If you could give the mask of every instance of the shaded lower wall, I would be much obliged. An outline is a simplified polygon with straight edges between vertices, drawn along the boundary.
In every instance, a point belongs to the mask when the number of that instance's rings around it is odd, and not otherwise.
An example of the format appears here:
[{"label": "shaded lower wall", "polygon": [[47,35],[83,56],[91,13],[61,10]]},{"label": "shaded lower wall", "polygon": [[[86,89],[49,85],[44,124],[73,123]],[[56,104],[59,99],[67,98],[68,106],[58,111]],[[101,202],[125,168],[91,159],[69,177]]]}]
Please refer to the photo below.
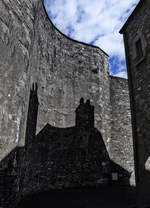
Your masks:
[{"label": "shaded lower wall", "polygon": [[0,207],[4,208],[4,207],[8,208],[11,207],[15,207],[18,202],[19,202],[21,195],[21,181],[22,169],[22,165],[25,161],[24,157],[25,155],[25,148],[17,147],[14,149],[1,161],[0,166]]},{"label": "shaded lower wall", "polygon": [[[37,105],[29,105],[27,124],[26,143],[25,147],[19,147],[15,149],[0,162],[0,181],[1,185],[0,198],[0,204],[1,208],[14,208],[20,200],[24,199],[24,197],[40,192],[55,190],[62,190],[70,188],[74,189],[76,188],[80,189],[85,188],[101,188],[104,186],[108,187],[108,191],[111,186],[118,190],[125,186],[130,188],[129,180],[130,176],[130,173],[112,161],[109,156],[101,134],[94,126],[94,122],[93,117],[94,113],[94,109],[90,104],[88,100],[85,104],[82,100],[76,112],[76,126],[68,128],[57,128],[48,124],[40,131],[38,135],[35,134],[34,123],[36,124]],[[30,104],[36,100],[38,102],[36,93],[37,93],[36,88],[31,90],[30,95]]]},{"label": "shaded lower wall", "polygon": [[[34,199],[33,195],[38,193],[38,201],[43,203],[51,203],[51,201],[56,203],[55,205],[57,208],[57,200],[60,199],[60,195],[65,197],[65,198],[62,202],[62,206],[66,203],[73,204],[76,197],[79,202],[78,207],[80,207],[87,197],[91,204],[90,207],[96,203],[99,207],[102,203],[106,207],[112,203],[116,205],[115,207],[124,207],[126,203],[130,205],[135,203],[135,190],[129,186],[123,187],[116,183],[116,181],[111,180],[111,171],[110,167],[117,165],[107,159],[107,161],[110,165],[107,171],[103,169],[103,173],[105,177],[105,181],[94,181],[99,183],[93,183],[92,186],[86,185],[81,186],[81,180],[92,183],[91,179],[96,179],[96,175],[92,173],[92,177],[88,178],[85,176],[89,176],[89,172],[85,174],[80,168],[73,170],[76,172],[70,172],[70,174],[66,176],[66,184],[73,185],[65,189],[62,178],[65,171],[69,172],[68,168],[70,164],[71,160],[69,160],[68,165],[62,170],[61,164],[55,169],[55,173],[53,173],[51,167],[53,166],[52,161],[45,160],[45,162],[41,162],[40,157],[43,161],[46,153],[40,154],[39,150],[34,147],[26,149],[18,147],[13,150],[0,164],[0,208],[15,208],[19,203],[23,201],[27,198]],[[129,173],[120,167],[116,167],[124,176],[129,179]],[[97,169],[93,172],[99,174],[99,176],[102,175],[102,169]],[[61,154],[55,158],[55,163],[57,159],[62,161]],[[44,200],[43,197],[48,190],[50,192]],[[70,200],[66,201],[69,193],[71,196]],[[95,193],[94,202],[93,199],[93,193]],[[53,200],[50,198],[53,194],[54,196]],[[41,207],[39,203],[36,207]],[[79,160],[76,166],[81,162]],[[32,203],[27,206],[31,207]],[[120,196],[120,200],[118,200],[118,196]],[[47,144],[43,145],[47,147]],[[37,154],[39,155],[37,160]],[[33,165],[33,161],[35,162]],[[58,193],[58,189],[60,192]],[[118,180],[121,181],[122,179]],[[105,203],[104,198],[106,201]]]},{"label": "shaded lower wall", "polygon": [[116,187],[101,187],[101,189],[75,189],[59,190],[55,190],[47,192],[38,193],[27,197],[18,204],[17,208],[34,208],[32,207],[41,208],[47,208],[51,207],[56,208],[63,207],[68,208],[72,207],[73,208],[82,208],[80,207],[89,208],[95,208],[99,207],[106,208],[135,208],[135,202],[133,196],[134,189],[127,190],[123,190],[119,189]]},{"label": "shaded lower wall", "polygon": [[[94,192],[99,186],[99,191],[105,187],[105,193],[107,189],[111,198],[111,193],[122,191],[123,180],[129,181],[130,174],[122,168],[118,166],[110,160],[99,132],[95,129],[93,129],[93,136],[96,134],[93,145],[89,144],[92,149],[92,153],[88,153],[89,161],[85,156],[85,149],[81,147],[72,149],[67,148],[63,149],[59,146],[53,152],[47,151],[53,147],[60,144],[59,140],[49,143],[49,138],[44,137],[45,132],[48,136],[48,130],[51,135],[55,134],[58,135],[63,131],[49,126],[47,127],[41,135],[38,136],[36,146],[35,144],[24,148],[19,147],[14,149],[0,164],[0,208],[14,208],[22,200],[29,196],[39,193],[43,193],[46,191],[60,190],[65,193],[66,189],[79,190],[87,190],[87,197],[89,188],[94,188]],[[121,176],[117,181],[110,176],[115,167]],[[65,129],[64,134],[72,133],[73,129]],[[127,185],[126,183],[127,191],[131,188],[128,183]],[[127,195],[126,188],[123,192]],[[105,165],[103,168],[102,166],[105,161]],[[72,139],[69,135],[68,139]],[[83,199],[81,194],[81,196],[81,202]],[[98,195],[96,200],[99,200]],[[85,136],[88,138],[89,134]],[[133,200],[135,198],[132,194]],[[66,139],[64,136],[63,141]]]},{"label": "shaded lower wall", "polygon": [[131,122],[131,118],[130,103],[129,98],[128,83],[126,79],[110,76],[110,91],[111,113],[111,136],[109,154],[110,154],[110,158],[122,167],[131,173],[131,177],[130,181],[131,185],[135,185],[134,163],[133,148],[132,131]]}]

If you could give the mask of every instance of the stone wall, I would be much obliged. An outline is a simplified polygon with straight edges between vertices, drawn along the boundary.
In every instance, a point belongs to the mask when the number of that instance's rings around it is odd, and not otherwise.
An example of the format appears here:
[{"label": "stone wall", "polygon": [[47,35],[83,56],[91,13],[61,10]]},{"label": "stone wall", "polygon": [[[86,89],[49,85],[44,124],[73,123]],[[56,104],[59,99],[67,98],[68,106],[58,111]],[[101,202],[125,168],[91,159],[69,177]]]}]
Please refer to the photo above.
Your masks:
[{"label": "stone wall", "polygon": [[110,76],[110,90],[111,110],[111,133],[110,150],[109,154],[112,160],[114,161],[122,167],[127,170],[132,174],[131,177],[130,182],[133,186],[135,184],[134,175],[134,168],[133,147],[132,133],[131,124],[131,119],[130,104],[129,97],[128,84],[126,79]]},{"label": "stone wall", "polygon": [[28,96],[27,94],[29,86],[29,62],[30,52],[32,47],[33,27],[34,18],[33,5],[31,1],[3,0],[0,3],[0,67],[0,157],[1,159],[10,152],[10,150],[18,144],[19,140],[25,136],[24,133],[25,129],[27,105]]},{"label": "stone wall", "polygon": [[[8,156],[3,159],[0,164],[0,207],[14,208],[18,202],[28,196],[41,192],[53,190],[84,188],[95,188],[107,186],[109,188],[110,185],[129,185],[129,181],[130,173],[110,159],[100,132],[94,126],[94,106],[91,106],[89,101],[80,100],[80,104],[76,110],[76,125],[72,127],[62,128],[54,127],[48,124],[36,135],[34,126],[36,126],[37,112],[38,106],[34,103],[38,103],[37,94],[37,90],[30,90],[30,101],[27,122],[26,143],[25,147],[19,147],[10,152]],[[118,174],[117,179],[113,179],[112,174]]]},{"label": "stone wall", "polygon": [[0,166],[0,207],[4,208],[15,207],[16,207],[16,204],[20,201],[21,193],[21,180],[22,164],[26,163],[25,162],[24,155],[25,157],[25,148],[23,147],[17,147],[14,149],[1,161]]},{"label": "stone wall", "polygon": [[[26,169],[30,170],[28,159],[24,155],[25,148],[22,149],[23,153],[17,157],[19,162],[14,163],[16,156],[16,152],[11,152],[17,145],[21,146],[25,146],[25,134],[26,136],[26,145],[32,141],[32,133],[28,141],[27,137],[28,126],[27,118],[29,98],[29,94],[32,83],[36,82],[38,86],[38,110],[37,123],[33,127],[35,134],[39,133],[47,123],[56,128],[68,128],[75,125],[75,111],[81,97],[86,99],[90,99],[92,104],[95,108],[94,120],[95,122],[94,126],[101,134],[107,151],[114,163],[124,168],[129,172],[133,171],[131,132],[130,120],[129,111],[129,105],[127,89],[127,82],[120,79],[109,77],[108,55],[98,47],[71,40],[55,28],[47,16],[42,0],[35,1],[27,0],[0,0],[0,52],[0,83],[0,160],[2,160],[2,165],[0,169],[0,174],[1,180],[5,174],[6,184],[8,185],[15,183],[14,188],[14,192],[9,192],[9,186],[5,188],[8,195],[3,192],[0,193],[6,197],[12,193],[17,194],[21,193],[20,189],[23,179],[20,174],[21,170],[25,173]],[[126,101],[123,109],[121,102]],[[23,171],[20,161],[24,164]],[[121,147],[116,146],[117,141]],[[10,169],[8,163],[13,167]],[[127,113],[128,117],[124,117]],[[25,176],[28,181],[30,179]],[[125,101],[124,95],[127,99]]]},{"label": "stone wall", "polygon": [[109,95],[108,57],[103,51],[96,47],[91,46],[75,41],[73,41],[63,35],[53,26],[45,12],[42,1],[34,2],[15,1],[1,1],[1,33],[1,40],[0,42],[3,53],[1,53],[1,110],[1,144],[2,148],[1,159],[9,147],[14,146],[19,142],[20,145],[24,144],[24,134],[27,109],[28,92],[30,87],[30,83],[37,82],[39,87],[39,112],[37,130],[38,133],[47,122],[55,126],[62,127],[70,126],[74,124],[74,111],[80,98],[90,98],[95,107],[95,125],[102,132],[104,140],[107,144],[107,139],[110,135],[109,114],[110,114]]},{"label": "stone wall", "polygon": [[61,127],[68,127],[74,125],[75,117],[74,111],[81,97],[88,99],[90,99],[95,108],[95,126],[102,132],[105,142],[110,135],[109,120],[108,118],[110,113],[109,92],[109,78],[108,74],[109,70],[108,65],[108,56],[102,51],[99,48],[90,46],[68,39],[53,27],[48,17],[45,13],[43,6],[42,1],[39,1],[37,9],[37,16],[35,22],[34,40],[32,54],[30,62],[31,80],[38,82],[39,110],[37,128],[37,132],[39,132],[47,122],[54,126]]},{"label": "stone wall", "polygon": [[[121,31],[124,35],[124,39],[125,43],[127,64],[129,81],[129,85],[131,101],[133,128],[134,144],[136,168],[136,173],[138,192],[139,193],[138,198],[143,204],[150,204],[149,196],[150,178],[149,172],[150,170],[149,155],[150,157],[150,139],[149,141],[150,133],[149,123],[150,119],[150,98],[149,94],[150,90],[150,2],[147,0],[143,0],[145,1],[140,1],[138,5],[133,13],[130,17],[125,25]],[[140,50],[137,45],[140,43],[141,47]]]},{"label": "stone wall", "polygon": [[[33,135],[32,140],[26,144],[26,149],[25,160],[22,166],[23,169],[21,179],[22,177],[22,194],[24,195],[41,191],[49,190],[54,189],[75,188],[90,187],[96,187],[102,184],[109,184],[111,170],[110,165],[110,160],[102,137],[100,132],[94,127],[94,121],[93,117],[94,111],[94,107],[90,105],[90,103],[82,101],[84,102],[80,102],[79,106],[76,110],[76,125],[72,127],[62,128],[54,127],[48,124],[35,136],[31,128],[27,136]],[[33,111],[29,109],[28,119],[29,119],[28,125],[32,125],[34,119],[30,121],[30,116]],[[30,105],[31,109],[33,107]]]}]

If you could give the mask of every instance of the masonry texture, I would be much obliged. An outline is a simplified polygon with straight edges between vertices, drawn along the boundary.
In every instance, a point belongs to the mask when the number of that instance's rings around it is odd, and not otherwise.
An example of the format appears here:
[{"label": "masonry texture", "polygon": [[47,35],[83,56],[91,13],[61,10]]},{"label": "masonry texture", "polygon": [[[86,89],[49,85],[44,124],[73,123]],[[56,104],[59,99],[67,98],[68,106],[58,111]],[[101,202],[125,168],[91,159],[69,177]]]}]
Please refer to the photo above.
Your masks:
[{"label": "masonry texture", "polygon": [[134,163],[130,158],[133,158],[133,145],[130,145],[133,143],[131,134],[132,136],[131,122],[129,122],[131,118],[129,95],[128,94],[128,89],[127,80],[120,78],[111,76],[110,79],[110,91],[111,111],[111,132],[110,153],[110,157],[111,157],[113,161],[117,162],[117,164],[119,164],[127,170],[132,173],[131,182],[133,186],[134,182],[134,173],[133,169]]},{"label": "masonry texture", "polygon": [[120,32],[123,33],[124,37],[126,52],[127,67],[128,69],[129,85],[131,101],[133,126],[134,144],[134,148],[136,169],[136,173],[138,193],[138,199],[140,204],[142,204],[141,207],[148,205],[150,205],[150,197],[149,199],[150,191],[150,177],[149,173],[150,169],[150,130],[149,126],[150,118],[150,98],[149,94],[150,90],[150,2],[147,0],[141,0],[136,8]]},{"label": "masonry texture", "polygon": [[[56,29],[50,21],[44,8],[42,0],[35,1],[29,0],[25,1],[21,0],[1,0],[0,3],[0,108],[0,156],[1,162],[0,175],[2,183],[0,190],[1,207],[9,207],[11,201],[16,202],[23,193],[31,194],[32,190],[27,182],[32,174],[24,170],[31,170],[27,167],[36,165],[36,160],[31,162],[32,152],[48,147],[47,138],[45,143],[39,139],[42,143],[37,143],[37,140],[32,140],[45,126],[48,122],[50,135],[54,132],[53,145],[52,140],[48,140],[50,145],[55,149],[57,145],[57,131],[55,136],[55,128],[72,128],[75,124],[75,110],[79,104],[80,98],[89,99],[94,107],[94,126],[101,135],[99,139],[102,143],[109,159],[115,166],[114,171],[108,174],[116,174],[117,179],[120,169],[132,176],[129,183],[134,184],[133,152],[130,111],[127,81],[123,79],[115,78],[109,76],[109,72],[108,55],[97,47],[71,40]],[[38,88],[37,94],[38,98],[38,103],[35,102],[32,119],[35,118],[36,123],[27,119],[30,107],[30,88],[36,81]],[[37,184],[41,173],[40,171],[32,181]],[[41,191],[50,188],[37,185]],[[97,178],[93,183],[94,186],[101,181]],[[66,134],[77,135],[72,131],[68,130]],[[48,165],[46,165],[44,174],[48,174]],[[56,183],[54,188],[59,188],[60,183]],[[24,187],[25,191],[21,193],[20,187]],[[24,147],[25,143],[25,136],[28,150]],[[35,131],[28,134],[30,128]],[[22,171],[28,174],[22,177]],[[67,184],[67,178],[65,178],[63,183]],[[37,88],[34,84],[33,91]],[[22,170],[22,163],[25,165]],[[64,155],[69,153],[62,152]],[[30,157],[27,156],[30,151]],[[124,182],[126,185],[126,176]],[[83,146],[87,144],[83,142]],[[29,120],[31,125],[28,125]]]}]

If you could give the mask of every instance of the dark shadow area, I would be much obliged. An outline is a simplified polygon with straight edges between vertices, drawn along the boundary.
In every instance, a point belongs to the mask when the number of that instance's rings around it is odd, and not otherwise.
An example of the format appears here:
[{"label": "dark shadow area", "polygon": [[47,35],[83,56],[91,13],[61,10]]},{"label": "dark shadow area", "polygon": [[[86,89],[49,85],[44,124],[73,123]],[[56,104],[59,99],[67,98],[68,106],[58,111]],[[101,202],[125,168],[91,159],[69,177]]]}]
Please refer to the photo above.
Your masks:
[{"label": "dark shadow area", "polygon": [[49,192],[41,193],[34,195],[31,196],[22,201],[17,207],[18,208],[34,207],[41,208],[45,207],[46,208],[51,208],[49,207],[57,208],[61,207],[68,208],[72,207],[73,208],[124,208],[131,207],[129,208],[134,208],[135,202],[132,197],[133,197],[133,191],[135,190],[129,189],[131,190],[121,188],[117,186],[109,187],[111,186],[107,187],[103,187],[100,189],[93,188],[93,189],[86,188],[86,189],[80,188],[82,189],[67,189],[59,191],[57,190]]},{"label": "dark shadow area", "polygon": [[24,147],[15,147],[0,163],[0,207],[15,207],[20,198],[20,184],[21,174],[22,162],[24,161],[25,151]]},{"label": "dark shadow area", "polygon": [[94,126],[94,106],[90,105],[90,100],[85,101],[81,97],[79,105],[76,110],[76,124],[74,127],[66,128],[60,128],[54,127],[48,124],[36,135],[36,129],[38,106],[37,85],[35,83],[30,92],[29,107],[28,112],[26,134],[26,142],[25,147],[18,147],[11,152],[0,164],[0,179],[1,183],[0,192],[0,203],[1,207],[14,208],[18,204],[17,208],[28,207],[34,207],[38,208],[43,207],[77,207],[82,208],[87,207],[91,208],[98,207],[116,207],[114,208],[132,207],[135,203],[135,189],[129,185],[130,173],[115,163],[110,159],[101,134]]}]

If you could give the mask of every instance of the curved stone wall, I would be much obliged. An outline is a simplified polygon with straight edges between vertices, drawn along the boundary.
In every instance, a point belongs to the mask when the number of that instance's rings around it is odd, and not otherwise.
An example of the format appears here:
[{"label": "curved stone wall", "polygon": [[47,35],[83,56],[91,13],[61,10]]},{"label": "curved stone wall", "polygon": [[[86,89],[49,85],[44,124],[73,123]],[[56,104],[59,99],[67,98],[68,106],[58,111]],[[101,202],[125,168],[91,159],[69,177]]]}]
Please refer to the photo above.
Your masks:
[{"label": "curved stone wall", "polygon": [[90,99],[95,107],[96,126],[99,130],[103,130],[103,137],[107,138],[109,134],[108,129],[108,125],[107,116],[109,112],[109,94],[108,90],[109,85],[108,66],[108,56],[98,48],[74,41],[66,37],[53,27],[43,7],[42,1],[39,1],[37,9],[34,30],[34,39],[30,63],[31,81],[35,81],[38,82],[39,108],[37,131],[38,133],[47,122],[58,127],[66,127],[74,125],[74,112],[81,97]]},{"label": "curved stone wall", "polygon": [[[25,161],[24,153],[17,153],[21,156],[17,156],[16,151],[10,153],[11,158],[5,156],[18,145],[23,147],[25,143],[25,137],[30,88],[32,83],[36,82],[38,86],[38,96],[39,102],[36,135],[48,123],[52,126],[62,128],[70,127],[75,125],[75,111],[81,97],[90,100],[95,109],[95,126],[101,134],[107,150],[114,162],[130,171],[129,165],[134,163],[127,164],[127,160],[121,152],[125,149],[124,142],[121,146],[117,154],[113,153],[113,141],[117,138],[119,141],[122,136],[120,132],[116,130],[117,126],[113,126],[112,120],[117,115],[117,112],[112,113],[112,109],[117,109],[118,101],[115,96],[120,96],[121,90],[126,88],[127,84],[118,83],[119,91],[115,92],[116,82],[110,81],[108,59],[108,55],[99,48],[70,39],[63,34],[52,24],[47,15],[42,0],[32,1],[34,0],[0,0],[0,51],[3,51],[0,54],[0,159],[5,158],[0,165],[0,177],[2,182],[5,174],[6,183],[2,186],[9,196],[11,201],[13,196],[10,195],[10,184],[16,183],[11,191],[15,194],[21,194],[20,188],[23,179],[20,174],[22,161]],[[131,142],[131,125],[122,133],[127,134],[128,144],[132,146]],[[0,190],[0,196],[3,201],[3,196],[7,201],[5,192]],[[28,162],[28,160],[23,163],[26,170]],[[125,158],[126,164],[121,162]],[[124,103],[128,107],[130,103]],[[113,134],[117,134],[116,138]],[[23,152],[26,150],[24,146]],[[10,178],[13,182],[9,182]]]},{"label": "curved stone wall", "polygon": [[1,159],[10,152],[11,149],[17,145],[19,140],[24,137],[26,118],[27,101],[28,97],[27,93],[29,85],[29,68],[30,50],[32,46],[33,23],[34,19],[33,6],[29,0],[25,2],[21,1],[2,0],[0,3],[0,67],[0,159]]},{"label": "curved stone wall", "polygon": [[61,127],[65,127],[74,125],[74,111],[78,102],[81,97],[90,98],[95,107],[95,116],[96,120],[95,125],[102,132],[104,140],[110,136],[110,132],[108,123],[109,105],[109,79],[108,56],[102,50],[97,47],[71,40],[56,29],[50,21],[46,13],[42,0],[34,2],[28,0],[26,3],[19,1],[6,1],[2,0],[0,7],[2,11],[0,21],[1,32],[0,37],[1,50],[4,52],[0,54],[1,82],[1,104],[0,113],[1,135],[2,157],[4,156],[8,147],[17,145],[18,141],[20,145],[24,144],[24,135],[26,120],[28,93],[30,87],[30,83],[37,82],[38,86],[39,104],[40,102],[38,119],[37,132],[39,132],[47,122],[55,126]]}]

